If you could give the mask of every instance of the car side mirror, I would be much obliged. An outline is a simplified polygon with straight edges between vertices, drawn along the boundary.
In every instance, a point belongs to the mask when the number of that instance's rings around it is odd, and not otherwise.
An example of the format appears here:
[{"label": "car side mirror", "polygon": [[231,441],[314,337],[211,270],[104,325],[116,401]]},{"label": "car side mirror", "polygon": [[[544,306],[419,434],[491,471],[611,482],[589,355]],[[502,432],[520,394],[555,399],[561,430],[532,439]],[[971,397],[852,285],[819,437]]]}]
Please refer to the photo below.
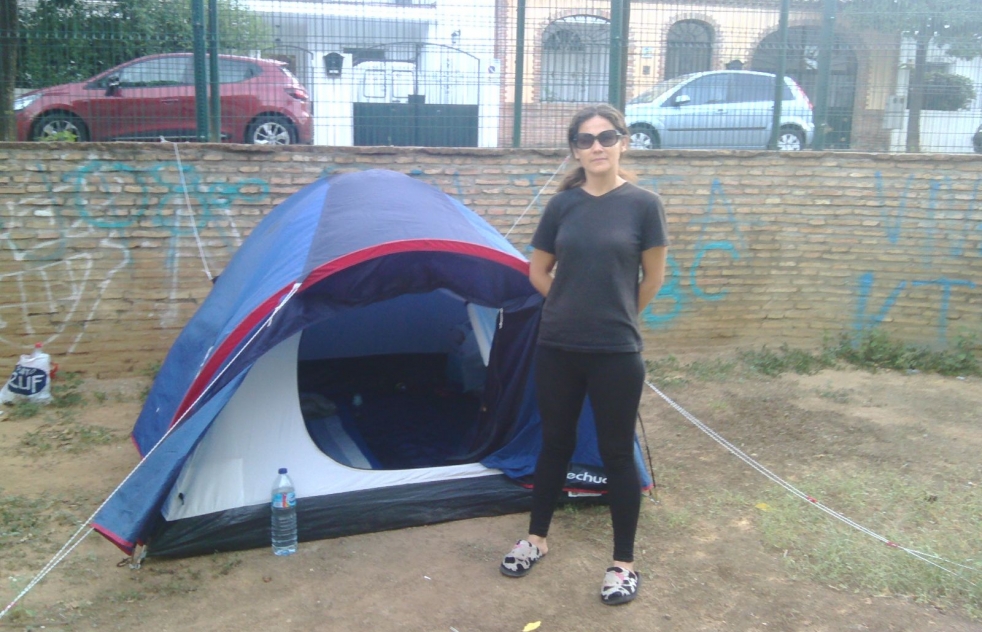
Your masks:
[{"label": "car side mirror", "polygon": [[120,80],[118,76],[115,75],[108,77],[107,82],[106,96],[113,96],[117,95],[120,91]]},{"label": "car side mirror", "polygon": [[674,101],[674,105],[681,106],[687,104],[691,102],[691,98],[686,94],[682,94],[675,97]]}]

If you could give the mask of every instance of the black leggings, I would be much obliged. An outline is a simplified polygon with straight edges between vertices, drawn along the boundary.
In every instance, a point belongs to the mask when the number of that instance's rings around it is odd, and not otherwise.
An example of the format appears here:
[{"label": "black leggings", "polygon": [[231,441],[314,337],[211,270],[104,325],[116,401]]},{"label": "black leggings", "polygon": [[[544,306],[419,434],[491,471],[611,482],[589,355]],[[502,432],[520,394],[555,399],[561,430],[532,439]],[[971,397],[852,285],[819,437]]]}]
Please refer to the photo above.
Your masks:
[{"label": "black leggings", "polygon": [[576,445],[577,424],[585,396],[589,395],[594,413],[599,448],[607,478],[608,496],[614,535],[614,560],[632,563],[635,536],[640,508],[641,484],[634,458],[635,423],[646,369],[639,353],[602,353],[572,352],[539,345],[537,349],[536,374],[537,400],[542,420],[543,446],[536,465],[529,534],[546,537],[558,497],[565,483],[568,467]]}]

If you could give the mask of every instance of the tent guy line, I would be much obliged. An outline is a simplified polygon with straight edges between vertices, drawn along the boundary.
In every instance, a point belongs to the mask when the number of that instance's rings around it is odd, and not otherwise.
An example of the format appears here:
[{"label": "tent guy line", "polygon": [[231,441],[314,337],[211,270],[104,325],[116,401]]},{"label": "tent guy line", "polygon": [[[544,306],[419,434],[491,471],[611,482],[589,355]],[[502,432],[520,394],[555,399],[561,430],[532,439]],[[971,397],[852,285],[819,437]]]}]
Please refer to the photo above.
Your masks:
[{"label": "tent guy line", "polygon": [[[217,373],[199,396],[168,429],[140,461],[82,524],[60,549],[17,596],[0,612],[0,620],[11,610],[39,583],[94,531],[90,526],[98,514],[166,439],[178,427],[180,423],[194,408],[197,403],[222,376],[227,366]],[[282,307],[299,289],[300,284],[297,283],[273,311],[262,326],[258,327],[250,338],[237,353],[236,357],[245,351],[251,344],[261,330],[269,326]],[[138,554],[136,549],[134,556]]]},{"label": "tent guy line", "polygon": [[[191,226],[197,246],[202,262],[204,271],[210,281],[215,280],[209,268],[201,239],[196,224],[196,218],[192,209],[182,163],[177,142],[173,142],[180,181],[187,211],[191,218]],[[166,142],[162,136],[160,142]],[[175,224],[177,221],[177,214],[175,214]]]},{"label": "tent guy line", "polygon": [[570,157],[568,154],[547,181],[537,192],[526,208],[522,213],[515,221],[503,237],[507,238],[518,224],[522,220],[529,210],[534,204],[535,204],[542,192],[548,186],[567,163]]},{"label": "tent guy line", "polygon": [[721,436],[666,395],[648,380],[645,384],[674,409],[704,433],[752,468],[793,495],[807,502],[834,518],[892,548],[901,550],[920,560],[932,565],[971,585],[976,586],[974,582],[941,564],[955,566],[965,570],[978,572],[978,570],[936,555],[919,551],[902,546],[894,542],[821,503],[815,498],[804,493],[772,472]]}]

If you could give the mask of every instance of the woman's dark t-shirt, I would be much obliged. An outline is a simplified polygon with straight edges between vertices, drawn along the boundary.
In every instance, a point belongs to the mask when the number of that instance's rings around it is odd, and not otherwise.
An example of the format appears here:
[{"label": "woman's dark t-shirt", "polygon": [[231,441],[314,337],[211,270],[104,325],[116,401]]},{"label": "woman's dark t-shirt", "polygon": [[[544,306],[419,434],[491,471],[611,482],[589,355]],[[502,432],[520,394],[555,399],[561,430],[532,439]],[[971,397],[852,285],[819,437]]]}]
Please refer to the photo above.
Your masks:
[{"label": "woman's dark t-shirt", "polygon": [[600,196],[593,196],[578,187],[555,194],[547,205],[532,241],[532,247],[556,256],[555,276],[542,311],[538,344],[573,351],[606,352],[636,352],[642,350],[642,341],[638,325],[638,296],[641,253],[650,248],[668,245],[665,211],[658,195],[626,183]]}]

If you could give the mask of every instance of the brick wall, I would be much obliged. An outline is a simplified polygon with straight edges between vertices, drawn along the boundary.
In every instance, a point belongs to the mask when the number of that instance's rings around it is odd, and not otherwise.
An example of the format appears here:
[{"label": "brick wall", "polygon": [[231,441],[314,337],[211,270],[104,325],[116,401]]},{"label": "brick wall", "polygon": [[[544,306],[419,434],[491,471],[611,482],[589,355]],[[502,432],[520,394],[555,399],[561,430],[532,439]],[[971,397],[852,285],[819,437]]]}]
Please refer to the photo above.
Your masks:
[{"label": "brick wall", "polygon": [[[113,376],[138,371],[159,360],[211,287],[207,273],[218,274],[260,217],[304,184],[332,173],[371,168],[392,168],[438,186],[483,216],[524,249],[559,175],[545,187],[564,159],[560,150],[481,150],[181,145],[179,157],[172,144],[0,144],[0,370],[12,369],[16,356],[40,340],[63,367],[92,375]],[[649,354],[767,345],[820,346],[823,336],[878,326],[907,341],[939,346],[982,327],[982,156],[660,151],[649,154],[629,153],[628,165],[643,186],[661,192],[667,205],[672,240],[667,285],[643,318]]]}]

